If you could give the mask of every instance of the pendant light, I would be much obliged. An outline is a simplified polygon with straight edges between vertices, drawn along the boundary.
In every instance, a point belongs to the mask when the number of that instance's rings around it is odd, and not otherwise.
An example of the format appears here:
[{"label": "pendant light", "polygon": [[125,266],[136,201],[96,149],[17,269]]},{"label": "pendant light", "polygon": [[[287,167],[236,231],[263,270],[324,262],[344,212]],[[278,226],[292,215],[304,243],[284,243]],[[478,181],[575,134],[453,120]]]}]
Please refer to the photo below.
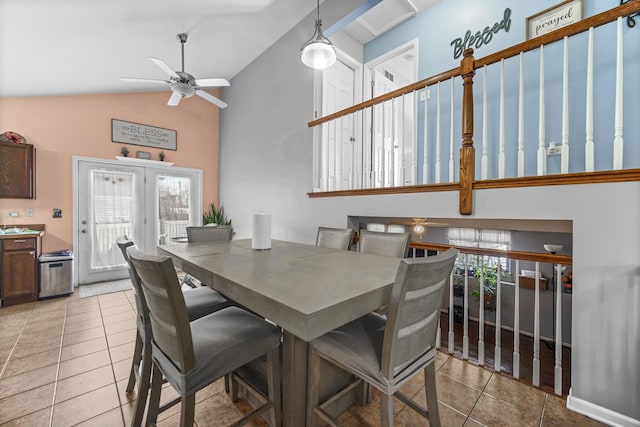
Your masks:
[{"label": "pendant light", "polygon": [[302,62],[307,66],[319,70],[327,68],[334,64],[336,60],[336,55],[335,48],[329,39],[324,36],[322,32],[322,24],[320,19],[319,4],[319,0],[317,0],[317,19],[315,25],[315,32],[313,36],[303,47],[300,52]]}]

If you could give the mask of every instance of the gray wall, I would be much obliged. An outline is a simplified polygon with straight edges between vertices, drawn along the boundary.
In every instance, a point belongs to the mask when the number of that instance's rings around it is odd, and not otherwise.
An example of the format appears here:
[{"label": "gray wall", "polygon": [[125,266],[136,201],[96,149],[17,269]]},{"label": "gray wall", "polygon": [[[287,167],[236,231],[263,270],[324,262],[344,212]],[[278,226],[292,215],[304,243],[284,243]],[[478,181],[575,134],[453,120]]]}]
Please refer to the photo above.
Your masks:
[{"label": "gray wall", "polygon": [[[250,238],[252,214],[260,211],[269,212],[273,217],[272,236],[277,239],[314,243],[317,225],[346,226],[348,215],[416,217],[458,218],[458,192],[446,192],[309,199],[306,194],[312,188],[312,132],[305,124],[312,118],[313,92],[313,71],[300,64],[298,49],[312,34],[313,18],[309,16],[239,74],[222,93],[230,108],[221,112],[220,200],[233,220],[237,238]],[[627,183],[482,190],[474,193],[473,218],[556,219],[573,220],[574,283],[572,325],[572,377],[570,407],[615,423],[640,422],[640,366],[640,201],[640,182]],[[327,27],[357,1],[326,0],[322,6],[323,18]]]}]

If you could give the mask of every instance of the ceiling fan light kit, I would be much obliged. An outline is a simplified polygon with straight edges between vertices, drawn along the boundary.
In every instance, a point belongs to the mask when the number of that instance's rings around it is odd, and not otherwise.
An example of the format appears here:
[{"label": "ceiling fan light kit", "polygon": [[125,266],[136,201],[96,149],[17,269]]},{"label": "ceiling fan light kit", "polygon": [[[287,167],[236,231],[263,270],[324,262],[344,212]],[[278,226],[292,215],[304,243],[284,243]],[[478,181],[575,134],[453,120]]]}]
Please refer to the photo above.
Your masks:
[{"label": "ceiling fan light kit", "polygon": [[334,64],[337,58],[335,48],[329,39],[324,36],[322,30],[322,23],[320,18],[319,5],[319,0],[317,0],[317,18],[315,22],[315,32],[313,36],[303,47],[300,52],[302,63],[313,69],[322,70],[331,66]]},{"label": "ceiling fan light kit", "polygon": [[133,82],[154,83],[168,84],[172,92],[167,105],[172,106],[177,106],[182,98],[188,98],[194,95],[197,95],[206,100],[221,108],[226,108],[227,104],[218,98],[201,89],[204,87],[215,87],[230,86],[229,82],[225,79],[221,78],[195,79],[192,75],[184,71],[184,44],[186,43],[188,34],[184,33],[180,33],[176,37],[181,44],[181,59],[182,71],[175,71],[162,60],[157,58],[150,57],[149,59],[161,69],[169,75],[169,80],[137,78],[122,77],[123,81]]}]

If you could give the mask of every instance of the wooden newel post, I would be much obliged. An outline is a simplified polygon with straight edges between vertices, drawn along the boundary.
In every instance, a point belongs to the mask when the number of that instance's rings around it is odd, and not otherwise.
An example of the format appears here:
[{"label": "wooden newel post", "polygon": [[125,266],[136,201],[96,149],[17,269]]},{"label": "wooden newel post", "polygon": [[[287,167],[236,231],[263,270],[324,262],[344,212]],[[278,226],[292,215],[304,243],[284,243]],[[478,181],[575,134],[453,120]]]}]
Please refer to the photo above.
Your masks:
[{"label": "wooden newel post", "polygon": [[473,211],[473,190],[472,186],[475,178],[475,150],[473,146],[473,77],[475,73],[473,53],[473,49],[468,49],[463,52],[464,57],[461,63],[461,74],[463,81],[462,124],[462,147],[460,151],[459,208],[460,215],[470,215]]}]

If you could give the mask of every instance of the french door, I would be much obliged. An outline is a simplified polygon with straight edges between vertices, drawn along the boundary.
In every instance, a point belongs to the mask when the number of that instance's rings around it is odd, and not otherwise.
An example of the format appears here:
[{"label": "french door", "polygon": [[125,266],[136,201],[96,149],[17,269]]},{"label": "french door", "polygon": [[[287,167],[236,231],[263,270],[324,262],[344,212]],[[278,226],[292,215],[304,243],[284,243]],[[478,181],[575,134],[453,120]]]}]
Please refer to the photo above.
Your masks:
[{"label": "french door", "polygon": [[198,225],[201,220],[202,203],[201,198],[202,170],[168,167],[155,167],[133,159],[129,162],[123,161],[112,161],[74,157],[74,239],[76,274],[79,285],[129,277],[126,265],[115,242],[121,236],[125,235],[133,239],[141,250],[148,253],[156,253],[156,244],[172,242],[171,238],[186,236],[186,225]]}]

